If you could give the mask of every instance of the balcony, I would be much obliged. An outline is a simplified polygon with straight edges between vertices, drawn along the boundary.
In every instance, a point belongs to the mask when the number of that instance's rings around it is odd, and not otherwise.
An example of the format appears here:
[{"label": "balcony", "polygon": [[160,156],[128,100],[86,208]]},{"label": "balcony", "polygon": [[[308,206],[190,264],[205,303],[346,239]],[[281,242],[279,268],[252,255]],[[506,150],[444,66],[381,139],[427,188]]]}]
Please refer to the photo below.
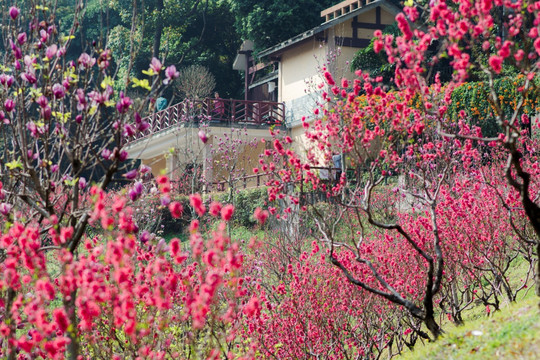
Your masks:
[{"label": "balcony", "polygon": [[139,133],[128,141],[129,146],[144,139],[148,139],[157,134],[166,132],[175,128],[189,126],[198,127],[199,122],[207,122],[211,126],[236,126],[240,127],[257,128],[283,124],[285,119],[285,107],[283,103],[270,102],[264,101],[251,101],[228,99],[206,99],[202,100],[186,100],[171,106],[161,111],[156,112],[144,119],[150,124],[149,129]]}]

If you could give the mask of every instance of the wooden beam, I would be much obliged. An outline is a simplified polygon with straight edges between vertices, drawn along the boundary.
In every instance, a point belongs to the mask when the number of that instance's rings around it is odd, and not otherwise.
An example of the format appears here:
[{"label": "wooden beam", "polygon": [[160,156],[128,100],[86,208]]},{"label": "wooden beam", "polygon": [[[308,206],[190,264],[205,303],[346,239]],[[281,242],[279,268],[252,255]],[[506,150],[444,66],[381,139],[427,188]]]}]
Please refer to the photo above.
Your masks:
[{"label": "wooden beam", "polygon": [[337,17],[348,13],[359,8],[378,0],[346,0],[322,11],[321,12],[321,17],[325,18],[325,21],[329,21]]},{"label": "wooden beam", "polygon": [[339,46],[345,47],[362,48],[363,48],[369,45],[370,41],[370,39],[363,39],[347,37],[335,37],[335,44]]}]

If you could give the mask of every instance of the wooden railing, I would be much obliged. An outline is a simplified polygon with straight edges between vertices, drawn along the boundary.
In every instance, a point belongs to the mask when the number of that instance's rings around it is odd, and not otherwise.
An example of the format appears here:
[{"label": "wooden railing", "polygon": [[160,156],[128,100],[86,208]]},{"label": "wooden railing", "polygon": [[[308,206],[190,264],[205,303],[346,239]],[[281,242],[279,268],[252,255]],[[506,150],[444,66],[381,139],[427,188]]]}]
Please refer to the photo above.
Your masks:
[{"label": "wooden railing", "polygon": [[206,121],[211,123],[220,124],[220,123],[227,124],[234,123],[248,125],[266,125],[283,124],[285,119],[285,107],[283,103],[270,102],[264,101],[251,101],[228,99],[205,99],[203,100],[186,100],[171,106],[161,111],[156,112],[144,119],[150,125],[148,129],[135,135],[130,141],[131,142],[152,136],[154,134],[182,124],[195,123]]},{"label": "wooden railing", "polygon": [[331,7],[321,11],[321,17],[325,17],[325,21],[328,21],[345,14],[362,7],[377,0],[345,0]]},{"label": "wooden railing", "polygon": [[[261,180],[266,177],[272,173],[258,173],[256,174],[243,176],[239,178],[233,180],[233,181],[238,189],[256,188],[262,186],[267,184]],[[212,191],[222,192],[228,189],[230,185],[230,182],[225,180],[213,182],[206,187],[205,191],[208,192],[214,192]]]},{"label": "wooden railing", "polygon": [[[253,188],[262,186],[267,184],[263,179],[264,178],[275,173],[259,173],[251,175],[247,175],[231,180],[236,184],[236,188],[240,189]],[[334,183],[336,175],[341,173],[341,169],[332,167],[311,167],[310,170],[317,170],[321,171],[320,178],[323,182]],[[215,191],[220,192],[227,190],[230,186],[230,182],[225,180],[213,182],[206,187],[206,191],[209,192]],[[301,179],[293,183],[298,183],[300,186],[300,192],[304,193],[304,185],[303,187],[304,178],[302,173]],[[322,172],[322,171],[324,171],[324,176]]]}]

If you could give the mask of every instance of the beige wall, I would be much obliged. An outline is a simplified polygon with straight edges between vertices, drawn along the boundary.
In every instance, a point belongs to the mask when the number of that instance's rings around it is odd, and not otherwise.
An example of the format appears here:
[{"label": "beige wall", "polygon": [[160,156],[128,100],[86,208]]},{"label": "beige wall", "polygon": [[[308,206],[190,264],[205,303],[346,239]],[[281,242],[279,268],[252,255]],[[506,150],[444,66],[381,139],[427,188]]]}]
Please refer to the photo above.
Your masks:
[{"label": "beige wall", "polygon": [[[179,175],[178,172],[183,170],[178,168],[179,165],[185,165],[189,163],[197,163],[203,165],[203,170],[207,176],[216,181],[222,180],[227,177],[225,171],[229,169],[229,164],[220,164],[220,159],[210,151],[209,147],[213,144],[216,146],[219,138],[223,137],[224,133],[230,134],[230,130],[225,127],[210,127],[209,131],[209,139],[206,146],[202,146],[198,136],[194,135],[186,137],[180,137],[173,141],[163,142],[163,146],[159,155],[152,157],[144,158],[140,158],[143,164],[151,167],[153,176],[156,177],[165,173],[169,175],[174,179]],[[240,151],[237,159],[233,160],[237,162],[237,169],[245,169],[245,174],[249,175],[253,174],[253,168],[258,165],[259,156],[267,146],[271,146],[271,136],[268,128],[248,129],[246,136],[243,130],[241,136],[244,142],[250,142],[256,139],[256,143],[254,147],[247,146]],[[189,153],[185,153],[186,149],[190,149],[195,151]],[[157,144],[155,146],[159,145],[161,139],[156,139]],[[265,143],[261,142],[261,139],[266,139]],[[175,148],[175,151],[170,151],[171,148]]]},{"label": "beige wall", "polygon": [[[324,63],[329,52],[336,51],[339,55],[330,67],[337,83],[342,78],[354,79],[355,75],[350,70],[350,63],[359,49],[351,47],[337,47],[333,44],[323,44],[312,38],[309,42],[293,46],[282,55],[281,59],[279,88],[280,100],[288,106],[290,102],[303,97],[308,93],[317,96],[312,90],[323,81],[318,71]],[[309,145],[304,135],[304,130],[300,123],[296,122],[291,129],[291,136],[294,140],[293,149],[297,154],[306,154]],[[335,37],[352,37],[352,18],[326,31],[325,35],[329,40]],[[376,23],[376,10],[374,9],[358,16],[358,22]],[[393,23],[394,19],[393,15],[381,8],[381,22],[386,25]],[[375,30],[365,29],[358,29],[358,38],[371,39]],[[308,84],[312,85],[311,89]]]},{"label": "beige wall", "polygon": [[162,174],[162,172],[166,170],[167,166],[166,163],[166,159],[164,155],[160,155],[150,159],[142,159],[142,163],[147,166],[149,166],[152,170],[152,174],[155,178],[156,177]]},{"label": "beige wall", "polygon": [[[331,66],[336,82],[343,77],[351,79],[355,76],[350,70],[349,63],[359,49],[350,47],[336,47],[332,44],[325,44],[315,39],[311,39],[303,43],[293,46],[282,54],[279,72],[279,101],[286,103],[311,93],[322,80],[319,71],[326,62],[328,54],[335,51],[339,54],[336,60]],[[352,37],[352,18],[326,31],[325,36],[329,39],[336,37]],[[376,23],[376,10],[374,9],[358,16],[358,22]],[[381,22],[388,25],[394,21],[394,16],[381,8]],[[368,39],[372,38],[374,30],[366,29],[358,29],[358,37]]]},{"label": "beige wall", "polygon": [[312,38],[311,40],[294,47],[282,55],[280,67],[279,98],[279,102],[286,102],[297,98],[306,94],[306,90],[310,91],[312,90],[308,84],[312,83],[316,86],[322,79],[317,70],[324,65],[326,58],[326,46]]},{"label": "beige wall", "polygon": [[[213,183],[223,183],[221,184],[214,184],[211,189],[219,191],[226,190],[228,187],[229,170],[234,164],[236,177],[249,177],[249,178],[244,181],[236,182],[235,185],[237,189],[253,187],[257,185],[257,176],[251,177],[251,175],[255,175],[252,169],[259,166],[259,159],[264,150],[272,145],[269,141],[263,143],[259,141],[253,146],[247,145],[240,151],[235,159],[228,160],[226,159],[221,159],[217,154],[213,160]],[[263,176],[259,176],[260,185],[264,184],[267,179]]]}]

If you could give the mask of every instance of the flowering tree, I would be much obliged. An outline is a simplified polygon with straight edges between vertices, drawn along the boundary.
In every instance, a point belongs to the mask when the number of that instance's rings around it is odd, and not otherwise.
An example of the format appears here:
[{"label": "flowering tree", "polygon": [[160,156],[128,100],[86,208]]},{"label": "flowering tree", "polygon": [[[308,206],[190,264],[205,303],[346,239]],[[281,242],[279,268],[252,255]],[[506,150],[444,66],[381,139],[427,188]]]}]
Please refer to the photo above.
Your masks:
[{"label": "flowering tree", "polygon": [[[2,87],[1,98],[3,109],[0,114],[3,122],[3,157],[1,173],[5,200],[5,216],[9,213],[8,209],[19,204],[25,204],[25,214],[11,213],[12,220],[17,220],[22,215],[28,220],[35,219],[39,223],[55,215],[59,222],[67,221],[74,229],[74,236],[68,241],[70,250],[75,251],[84,232],[89,216],[84,210],[87,205],[82,199],[81,191],[87,187],[86,177],[98,182],[104,190],[112,180],[114,175],[124,164],[128,155],[123,146],[128,138],[149,127],[138,114],[147,103],[143,101],[136,109],[131,99],[123,93],[115,94],[112,85],[111,55],[108,50],[100,50],[92,54],[82,53],[76,61],[68,61],[65,56],[70,37],[59,34],[53,18],[49,18],[48,7],[36,5],[26,19],[15,6],[10,9],[9,25],[5,27],[6,48],[3,71],[0,75]],[[147,80],[136,81],[134,85],[149,89],[149,99],[159,92],[162,86],[159,76],[154,76],[152,84]],[[148,71],[159,75],[163,67],[155,58]],[[173,66],[165,71],[165,84],[178,75]],[[27,23],[30,30],[25,31]]]},{"label": "flowering tree", "polygon": [[[506,180],[519,194],[523,208],[536,234],[535,242],[537,257],[540,253],[540,208],[536,202],[535,176],[523,160],[535,151],[529,146],[525,129],[531,121],[526,106],[527,100],[534,96],[538,69],[537,63],[540,52],[540,41],[538,35],[538,14],[540,7],[539,2],[486,0],[479,2],[456,1],[451,3],[444,1],[434,1],[430,6],[410,3],[396,19],[403,36],[396,37],[396,47],[391,44],[392,38],[377,34],[376,51],[385,51],[391,63],[396,63],[395,83],[398,88],[411,88],[420,98],[424,114],[435,118],[440,135],[460,141],[464,147],[469,147],[476,142],[483,142],[493,146],[503,148],[506,152]],[[500,128],[500,133],[494,137],[484,137],[479,127],[472,123],[465,110],[452,117],[446,115],[446,102],[453,89],[466,79],[470,70],[480,70],[486,75],[489,92],[488,100],[495,110],[493,120]],[[514,94],[515,100],[513,108],[504,107],[502,103],[504,97],[494,86],[494,81],[503,70],[503,66],[511,66],[523,77]],[[430,74],[423,68],[433,64],[446,55],[450,57],[454,73],[453,80],[444,88],[433,87],[427,80]],[[439,44],[439,54],[430,59],[425,56],[432,42]],[[411,24],[424,19],[429,25],[428,31],[412,29]],[[476,43],[481,43],[482,51],[488,53],[487,59],[473,55]],[[537,264],[536,272],[537,294],[540,295],[540,269]],[[425,11],[421,18],[420,9]]]},{"label": "flowering tree", "polygon": [[220,184],[222,188],[218,187],[217,191],[223,191],[226,187],[229,192],[229,202],[233,202],[235,192],[240,183],[245,180],[244,178],[250,169],[257,165],[258,158],[257,147],[259,144],[258,138],[250,138],[248,134],[247,128],[230,127],[222,133],[218,133],[214,134],[212,143],[209,146],[209,157],[206,159],[207,165],[211,170],[212,184]]},{"label": "flowering tree", "polygon": [[[436,339],[441,330],[435,319],[435,306],[449,297],[444,274],[445,262],[452,261],[455,239],[453,232],[459,223],[447,212],[447,208],[461,201],[489,196],[498,200],[517,196],[536,236],[526,238],[527,247],[535,246],[538,258],[539,234],[536,169],[527,158],[533,155],[536,148],[527,135],[527,125],[531,120],[525,105],[536,85],[538,49],[538,3],[487,0],[479,2],[457,1],[407,2],[403,12],[396,17],[400,34],[396,36],[375,32],[374,50],[385,54],[395,69],[391,88],[383,87],[381,77],[372,78],[369,73],[358,70],[354,81],[344,79],[338,84],[326,70],[322,108],[315,110],[316,119],[303,121],[312,150],[305,156],[286,149],[282,141],[275,140],[273,155],[281,155],[283,168],[279,173],[279,181],[271,182],[270,199],[288,197],[291,203],[304,203],[300,193],[286,184],[302,181],[314,189],[325,192],[336,210],[332,212],[318,206],[300,206],[316,221],[321,240],[328,246],[330,261],[343,272],[348,281],[369,292],[380,296],[404,308],[414,317],[421,320]],[[485,73],[489,101],[494,110],[492,120],[501,132],[492,138],[484,136],[479,125],[465,108],[448,113],[453,91],[463,83],[472,69]],[[470,181],[482,181],[482,189],[473,189],[452,195],[458,176],[470,175],[487,161],[494,167],[500,166],[497,156],[492,159],[483,155],[502,148],[505,155],[504,176],[515,192],[506,191],[489,173],[487,180],[479,176]],[[509,234],[482,245],[477,240],[479,236],[500,236],[493,229],[460,227],[472,241],[478,257],[491,258],[496,243],[506,246],[519,234],[509,229],[508,217],[500,225]],[[331,186],[319,180],[311,167],[329,162],[334,153],[345,154],[352,177],[343,173],[339,182]],[[503,106],[501,101],[504,97],[493,84],[505,64],[524,76],[518,78],[512,106]],[[438,75],[430,71],[445,57],[450,57],[454,72],[451,82],[442,84]],[[505,278],[500,272],[512,261],[497,265],[494,257],[489,272],[498,272],[497,279]],[[489,57],[476,56],[478,41]],[[392,186],[386,185],[387,176],[399,176]],[[514,201],[508,208],[519,211]],[[350,231],[342,232],[344,222]],[[354,254],[341,259],[341,253]],[[537,285],[540,271],[536,268]],[[392,190],[398,195],[397,199],[391,195]]]},{"label": "flowering tree", "polygon": [[[175,356],[212,358],[227,356],[232,347],[235,322],[241,312],[237,300],[244,296],[241,276],[242,254],[223,232],[224,225],[218,225],[215,232],[207,236],[199,233],[199,221],[191,221],[190,240],[192,250],[189,254],[177,238],[167,244],[164,240],[139,231],[131,206],[143,193],[141,178],[148,169],[123,169],[128,153],[123,149],[127,139],[149,127],[140,115],[142,108],[179,74],[173,65],[165,69],[159,60],[153,59],[147,71],[148,79],[132,79],[131,85],[142,89],[147,94],[138,106],[124,93],[116,94],[112,87],[114,79],[113,59],[107,49],[82,54],[73,62],[64,57],[71,38],[58,33],[51,4],[31,3],[30,12],[22,14],[16,6],[10,8],[3,26],[5,52],[0,76],[1,128],[3,138],[0,180],[2,234],[0,238],[0,353],[3,358],[119,358],[123,357],[164,358],[167,353]],[[180,217],[184,210],[180,203],[167,200],[172,187],[168,178],[161,177],[153,195],[165,204],[173,217]],[[120,170],[126,179],[136,181],[128,189],[109,196],[106,189]],[[234,207],[214,204],[208,216],[215,220],[230,221]],[[207,213],[199,195],[193,195],[190,200],[194,211],[201,217]]]},{"label": "flowering tree", "polygon": [[[440,315],[460,323],[462,311],[477,299],[498,309],[501,296],[512,302],[527,283],[510,283],[507,271],[519,256],[538,272],[538,187],[537,142],[529,137],[529,108],[537,76],[539,4],[499,0],[445,2],[436,0],[426,6],[409,1],[397,19],[400,36],[376,34],[373,50],[384,51],[395,69],[392,89],[382,87],[381,79],[359,70],[356,79],[336,82],[331,73],[324,71],[323,98],[315,120],[304,119],[308,153],[297,154],[286,146],[294,141],[288,136],[275,140],[258,170],[276,175],[268,183],[269,211],[286,224],[286,236],[259,248],[252,240],[250,257],[225,233],[235,207],[215,202],[206,205],[199,194],[189,194],[183,204],[175,199],[173,181],[162,175],[150,187],[143,183],[149,168],[128,169],[125,141],[149,127],[139,114],[179,74],[173,66],[167,68],[153,58],[144,79],[131,78],[129,85],[144,94],[139,103],[113,89],[113,60],[107,48],[79,55],[75,62],[64,58],[71,38],[59,35],[50,7],[34,3],[27,14],[10,7],[4,23],[5,58],[0,72],[0,113],[3,157],[0,161],[0,214],[3,231],[0,240],[0,355],[6,358],[187,358],[320,357],[328,358],[392,356],[421,338],[436,338],[441,334]],[[484,71],[494,121],[500,134],[487,136],[468,110],[448,106],[454,93],[473,69]],[[251,145],[241,130],[234,129],[234,134],[213,143],[213,159],[218,161],[231,191],[249,164],[238,155]],[[150,200],[158,209],[189,221],[188,242],[161,239],[135,210],[142,200]],[[494,81],[505,65],[517,72],[514,103],[507,104]],[[320,179],[313,166],[330,163],[337,152],[343,155],[344,170],[335,183]],[[449,57],[455,73],[451,82],[444,84],[429,70],[443,57]],[[293,231],[301,218],[318,239],[309,245]],[[113,193],[107,189],[119,171],[131,184]],[[474,43],[480,40],[487,57],[476,57]],[[264,224],[269,213],[257,208],[254,218]],[[196,133],[204,146],[209,139],[206,131]],[[318,196],[304,196],[314,190]]]}]

